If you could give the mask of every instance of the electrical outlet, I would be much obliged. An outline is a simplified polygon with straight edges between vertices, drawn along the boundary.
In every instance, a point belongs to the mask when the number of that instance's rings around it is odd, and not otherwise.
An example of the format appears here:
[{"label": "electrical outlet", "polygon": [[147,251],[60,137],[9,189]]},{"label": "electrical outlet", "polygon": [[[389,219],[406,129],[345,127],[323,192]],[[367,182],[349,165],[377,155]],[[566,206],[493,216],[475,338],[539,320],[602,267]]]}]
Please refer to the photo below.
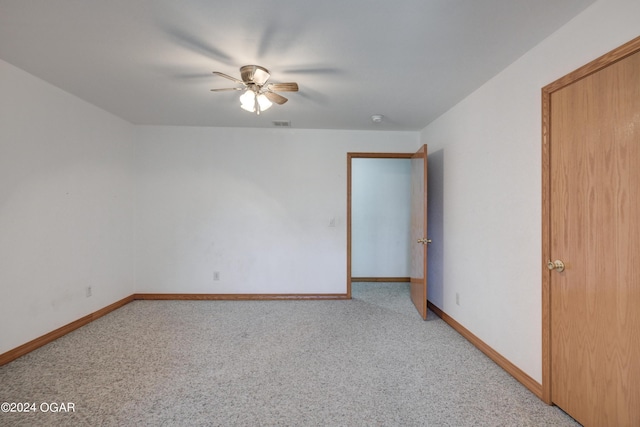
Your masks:
[{"label": "electrical outlet", "polygon": [[460,298],[459,293],[456,293],[455,295],[456,301],[456,305],[460,305]]},{"label": "electrical outlet", "polygon": [[85,292],[85,296],[87,297],[91,297],[92,295],[92,288],[93,287],[89,286],[87,288],[86,286]]},{"label": "electrical outlet", "polygon": [[213,274],[213,280],[215,281],[219,281],[220,279],[220,272],[216,271],[214,271]]}]

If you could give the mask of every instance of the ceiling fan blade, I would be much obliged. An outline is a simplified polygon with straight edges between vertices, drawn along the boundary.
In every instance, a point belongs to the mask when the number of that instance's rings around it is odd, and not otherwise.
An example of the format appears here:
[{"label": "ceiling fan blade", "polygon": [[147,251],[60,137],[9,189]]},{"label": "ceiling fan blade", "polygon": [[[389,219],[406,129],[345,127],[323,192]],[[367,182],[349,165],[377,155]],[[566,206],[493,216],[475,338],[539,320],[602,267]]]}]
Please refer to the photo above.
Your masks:
[{"label": "ceiling fan blade", "polygon": [[242,80],[245,84],[250,83],[254,83],[260,86],[264,85],[270,77],[269,71],[265,68],[260,66],[254,65],[246,65],[242,67],[241,66],[240,71]]},{"label": "ceiling fan blade", "polygon": [[215,71],[213,71],[213,74],[215,74],[219,76],[233,81],[239,84],[245,84],[244,82],[238,79],[223,73]]},{"label": "ceiling fan blade", "polygon": [[288,99],[276,93],[268,91],[264,92],[264,94],[269,100],[280,105],[285,104],[288,100]]},{"label": "ceiling fan blade", "polygon": [[210,89],[210,91],[218,92],[227,91],[240,91],[245,89],[246,88],[242,88],[236,87],[238,88],[226,88]]},{"label": "ceiling fan blade", "polygon": [[284,91],[287,92],[297,92],[298,90],[298,84],[294,82],[290,82],[292,83],[272,83],[267,86],[268,90],[280,92]]}]

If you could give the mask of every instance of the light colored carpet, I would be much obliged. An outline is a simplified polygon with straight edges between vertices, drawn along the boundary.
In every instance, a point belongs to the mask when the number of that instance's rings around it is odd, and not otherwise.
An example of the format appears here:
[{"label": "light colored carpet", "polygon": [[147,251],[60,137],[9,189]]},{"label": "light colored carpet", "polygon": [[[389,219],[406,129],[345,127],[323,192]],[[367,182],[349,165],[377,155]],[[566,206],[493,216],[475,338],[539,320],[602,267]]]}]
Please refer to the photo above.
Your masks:
[{"label": "light colored carpet", "polygon": [[207,425],[214,426],[574,426],[578,425],[558,408],[547,406],[433,314],[423,322],[409,301],[407,284],[354,284],[352,301],[136,301],[0,368],[0,402],[73,402],[75,413],[0,413],[0,426],[72,425],[139,426]]}]

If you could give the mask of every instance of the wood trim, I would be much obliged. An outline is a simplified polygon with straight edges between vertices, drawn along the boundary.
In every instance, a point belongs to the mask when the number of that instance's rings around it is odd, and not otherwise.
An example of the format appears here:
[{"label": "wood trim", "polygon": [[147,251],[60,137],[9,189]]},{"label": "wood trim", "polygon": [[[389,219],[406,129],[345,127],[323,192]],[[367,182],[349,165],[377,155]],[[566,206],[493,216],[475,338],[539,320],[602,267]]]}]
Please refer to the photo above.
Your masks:
[{"label": "wood trim", "polygon": [[133,295],[131,295],[79,319],[61,327],[0,355],[0,366],[4,365],[65,335],[113,311],[125,305],[134,300]]},{"label": "wood trim", "polygon": [[352,293],[352,240],[351,236],[352,224],[352,184],[351,186],[352,178],[352,159],[354,155],[353,153],[347,153],[347,208],[346,231],[347,235],[346,237],[347,249],[346,270],[347,294],[351,299]]},{"label": "wood trim", "polygon": [[551,196],[549,140],[550,134],[550,101],[551,93],[544,87],[542,93],[542,187],[541,191],[542,203],[542,229],[541,278],[542,338],[542,392],[541,399],[547,404],[552,404],[551,397],[551,364],[550,329],[551,323],[550,314],[551,310],[550,293],[550,272],[545,264],[547,259],[551,259],[550,250],[551,239],[550,232],[550,200]]},{"label": "wood trim", "polygon": [[351,280],[353,282],[389,282],[393,283],[398,282],[410,282],[410,277],[352,277]]},{"label": "wood trim", "polygon": [[349,160],[352,158],[383,158],[381,159],[387,158],[410,159],[414,153],[387,153],[365,152],[348,152],[347,155]]},{"label": "wood trim", "polygon": [[352,282],[355,280],[352,277],[352,265],[351,261],[352,257],[352,241],[351,237],[352,221],[352,188],[351,184],[352,180],[352,158],[377,158],[382,159],[386,158],[393,159],[411,159],[414,153],[386,153],[364,152],[347,152],[347,222],[347,234],[346,238],[347,242],[347,295],[350,299],[352,295]]},{"label": "wood trim", "polygon": [[550,93],[554,92],[592,74],[601,70],[637,52],[640,48],[640,36],[601,56],[585,65],[562,77],[544,87],[544,90]]},{"label": "wood trim", "polygon": [[427,303],[429,309],[451,327],[455,330],[472,344],[504,370],[512,376],[538,397],[541,398],[542,394],[542,385],[540,384],[484,342],[455,320],[429,301]]},{"label": "wood trim", "polygon": [[546,267],[546,261],[552,259],[551,248],[551,231],[550,222],[551,208],[550,147],[551,142],[550,138],[551,94],[573,83],[605,68],[635,53],[640,51],[640,36],[632,40],[609,52],[542,88],[542,224],[542,261],[541,265],[542,277],[541,285],[542,301],[542,374],[541,399],[548,404],[552,404],[551,386],[553,380],[551,376],[551,310],[550,273]]},{"label": "wood trim", "polygon": [[133,299],[138,300],[197,300],[246,301],[251,300],[258,301],[281,300],[342,300],[349,299],[348,294],[195,294],[173,293],[137,293],[133,295]]}]

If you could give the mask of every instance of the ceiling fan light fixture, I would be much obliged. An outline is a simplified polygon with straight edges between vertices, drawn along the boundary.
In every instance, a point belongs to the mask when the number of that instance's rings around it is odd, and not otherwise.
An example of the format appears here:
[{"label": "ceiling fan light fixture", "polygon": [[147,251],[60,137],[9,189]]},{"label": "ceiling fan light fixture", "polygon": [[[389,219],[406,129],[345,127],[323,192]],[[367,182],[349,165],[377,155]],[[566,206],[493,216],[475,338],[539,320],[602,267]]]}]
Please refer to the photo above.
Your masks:
[{"label": "ceiling fan light fixture", "polygon": [[241,108],[250,112],[254,112],[258,115],[263,111],[268,110],[274,103],[281,105],[287,102],[287,98],[275,92],[277,91],[294,92],[298,92],[298,86],[296,82],[282,83],[271,83],[267,84],[270,74],[266,68],[255,65],[247,65],[240,68],[241,76],[242,80],[214,70],[214,74],[227,79],[245,87],[235,87],[210,89],[214,92],[233,91],[244,91],[240,97]]}]

